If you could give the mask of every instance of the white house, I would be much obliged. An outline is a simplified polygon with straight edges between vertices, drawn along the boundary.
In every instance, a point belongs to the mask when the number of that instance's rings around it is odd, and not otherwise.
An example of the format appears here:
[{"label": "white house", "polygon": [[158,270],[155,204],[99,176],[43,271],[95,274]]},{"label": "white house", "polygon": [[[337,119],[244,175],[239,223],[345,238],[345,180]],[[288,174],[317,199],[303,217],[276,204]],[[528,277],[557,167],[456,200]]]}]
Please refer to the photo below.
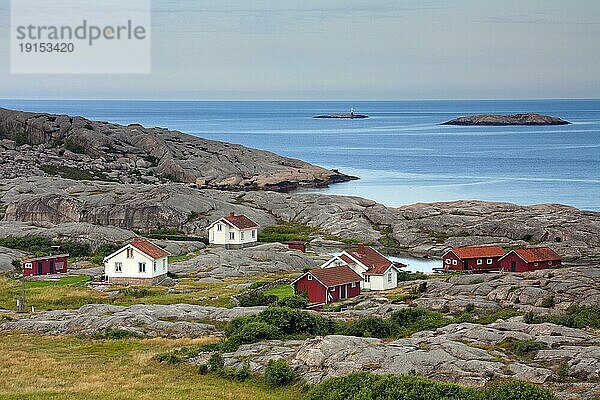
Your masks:
[{"label": "white house", "polygon": [[227,248],[242,248],[252,246],[256,244],[258,239],[258,231],[259,225],[244,215],[236,215],[232,211],[229,216],[224,217],[214,222],[207,228],[209,236],[209,244],[224,246]]},{"label": "white house", "polygon": [[396,288],[399,268],[406,267],[401,263],[391,261],[379,252],[372,248],[359,242],[357,249],[345,251],[322,264],[320,268],[328,268],[343,265],[348,266],[363,278],[361,285],[361,289],[372,290],[384,290]]},{"label": "white house", "polygon": [[168,270],[168,257],[170,253],[147,240],[136,238],[130,243],[113,253],[104,258],[105,274],[110,284],[116,284],[149,286],[159,283],[166,277]]}]

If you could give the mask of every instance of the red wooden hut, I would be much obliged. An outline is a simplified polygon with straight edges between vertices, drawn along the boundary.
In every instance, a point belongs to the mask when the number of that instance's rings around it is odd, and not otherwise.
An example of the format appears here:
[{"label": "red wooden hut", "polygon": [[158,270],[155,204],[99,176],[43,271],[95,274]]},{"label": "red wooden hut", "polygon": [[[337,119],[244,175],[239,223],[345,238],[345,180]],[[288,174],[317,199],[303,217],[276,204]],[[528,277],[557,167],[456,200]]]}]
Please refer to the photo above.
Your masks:
[{"label": "red wooden hut", "polygon": [[473,271],[482,271],[501,270],[499,259],[506,253],[500,246],[469,246],[456,248],[449,250],[442,256],[443,264],[443,270],[448,271],[456,270]]},{"label": "red wooden hut", "polygon": [[513,272],[521,272],[560,266],[562,262],[561,257],[554,251],[548,247],[536,247],[532,248],[520,248],[509,251],[507,254],[500,258],[500,263],[502,270]]},{"label": "red wooden hut", "polygon": [[306,252],[306,246],[307,242],[299,240],[290,240],[292,241],[288,241],[287,244],[289,249],[298,250],[304,253]]},{"label": "red wooden hut", "polygon": [[67,273],[67,262],[68,254],[61,254],[59,255],[50,255],[39,257],[26,259],[21,262],[22,269],[25,276],[41,275]]},{"label": "red wooden hut", "polygon": [[360,282],[364,279],[345,264],[341,266],[328,268],[317,268],[306,272],[292,282],[295,288],[295,292],[298,294],[306,292],[310,303],[317,304],[326,304],[340,300],[354,297],[360,294]]}]

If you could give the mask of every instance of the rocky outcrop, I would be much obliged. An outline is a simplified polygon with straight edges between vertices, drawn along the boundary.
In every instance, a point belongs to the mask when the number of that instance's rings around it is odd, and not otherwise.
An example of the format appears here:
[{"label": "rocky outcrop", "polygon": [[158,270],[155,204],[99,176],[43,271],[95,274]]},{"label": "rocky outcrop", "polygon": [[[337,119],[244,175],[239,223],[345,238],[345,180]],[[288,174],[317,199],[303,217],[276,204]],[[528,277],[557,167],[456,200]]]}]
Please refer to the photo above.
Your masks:
[{"label": "rocky outcrop", "polygon": [[0,273],[12,270],[14,268],[13,263],[12,265],[13,260],[19,260],[23,258],[26,254],[26,253],[16,250],[7,248],[0,246]]},{"label": "rocky outcrop", "polygon": [[318,115],[313,117],[313,118],[318,119],[364,119],[369,118],[368,115],[361,114],[347,113],[342,113],[340,114],[332,114]]},{"label": "rocky outcrop", "polygon": [[466,116],[457,118],[443,123],[442,125],[485,125],[492,126],[515,125],[562,125],[571,124],[569,122],[557,117],[542,115],[534,113],[519,113],[521,114],[503,115],[487,114]]},{"label": "rocky outcrop", "polygon": [[264,307],[250,307],[230,309],[183,304],[165,305],[136,305],[128,307],[98,304],[90,304],[73,311],[60,310],[48,312],[0,324],[0,329],[4,330],[23,331],[50,334],[103,334],[112,329],[123,329],[142,336],[193,337],[218,334],[217,328],[209,322],[227,322],[236,317],[255,315],[264,309]]},{"label": "rocky outcrop", "polygon": [[[377,374],[402,374],[417,373],[433,379],[459,383],[471,386],[482,386],[492,380],[510,378],[542,384],[553,387],[558,379],[556,372],[559,365],[566,362],[569,366],[569,374],[582,382],[600,380],[600,339],[597,335],[580,330],[549,324],[529,325],[514,319],[484,326],[465,323],[451,325],[432,331],[426,331],[415,334],[409,338],[386,342],[380,339],[345,336],[328,336],[305,340],[271,341],[241,346],[236,352],[223,355],[226,366],[240,368],[248,361],[252,371],[263,372],[269,360],[286,359],[299,377],[309,383],[317,383],[326,378],[344,375],[356,371],[371,371]],[[518,340],[534,340],[544,344],[547,348],[524,358],[516,357],[499,345],[511,339]],[[580,389],[585,395],[577,398],[593,399],[598,394],[596,386],[580,383],[571,383],[570,393],[576,393]],[[208,354],[202,353],[192,361],[200,364],[206,361]]]},{"label": "rocky outcrop", "polygon": [[190,274],[194,273],[204,276],[215,278],[238,277],[254,275],[261,275],[286,271],[301,271],[308,268],[314,268],[323,260],[311,257],[296,250],[291,250],[285,245],[277,243],[264,244],[239,250],[227,250],[223,248],[215,247],[208,248],[199,255],[189,260],[170,265],[170,271],[177,273]]},{"label": "rocky outcrop", "polygon": [[497,244],[502,246],[542,244],[550,246],[568,262],[593,262],[600,252],[600,213],[583,211],[568,206],[554,205],[519,206],[515,204],[477,201],[461,201],[426,204],[422,203],[396,208],[386,207],[374,201],[356,197],[336,196],[302,193],[287,194],[267,191],[235,192],[193,188],[182,184],[149,185],[67,180],[59,178],[31,177],[15,180],[0,180],[0,202],[6,205],[4,221],[59,224],[84,223],[145,232],[160,229],[176,229],[197,236],[205,236],[207,225],[231,211],[246,215],[262,226],[275,225],[278,220],[290,221],[315,227],[324,234],[371,243],[375,243],[387,236],[387,242],[395,242],[395,250],[418,255],[439,256],[450,247],[479,244]]},{"label": "rocky outcrop", "polygon": [[286,191],[302,186],[325,186],[331,183],[347,181],[354,178],[335,171],[324,169],[299,160],[282,157],[266,151],[252,149],[242,146],[199,138],[179,132],[160,128],[146,128],[138,124],[124,126],[102,122],[91,121],[81,117],[22,112],[0,109],[0,171],[0,178],[13,178],[26,176],[50,174],[106,181],[159,183],[172,181],[212,188],[238,190],[277,190]]},{"label": "rocky outcrop", "polygon": [[[563,312],[572,305],[583,306],[600,306],[600,266],[543,270],[521,273],[482,274],[454,276],[443,279],[432,279],[427,281],[427,290],[421,297],[413,301],[413,304],[430,309],[448,312],[462,312],[469,303],[482,310],[486,310],[513,307],[523,312],[532,311],[542,314]],[[555,304],[552,308],[542,307],[551,297]]]}]

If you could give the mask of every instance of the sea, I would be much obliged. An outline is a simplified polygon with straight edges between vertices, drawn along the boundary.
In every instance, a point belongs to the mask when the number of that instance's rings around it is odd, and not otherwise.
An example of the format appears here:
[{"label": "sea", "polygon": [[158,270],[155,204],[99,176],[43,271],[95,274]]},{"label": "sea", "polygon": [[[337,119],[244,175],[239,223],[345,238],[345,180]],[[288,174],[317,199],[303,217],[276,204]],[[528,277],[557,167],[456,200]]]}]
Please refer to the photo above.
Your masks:
[{"label": "sea", "polygon": [[[358,196],[373,199],[389,206],[400,206],[420,202],[433,202],[471,199],[508,202],[524,205],[547,203],[560,203],[586,210],[600,211],[600,100],[583,100],[442,100],[420,101],[135,101],[113,100],[0,100],[0,107],[38,112],[78,115],[91,119],[123,124],[138,123],[148,127],[158,126],[180,131],[204,138],[236,143],[299,159],[356,176],[361,179],[311,191],[329,194]],[[565,126],[513,126],[493,127],[471,126],[446,126],[440,124],[458,116],[482,113],[505,113],[532,112],[560,117],[573,123]],[[348,112],[352,108],[358,113],[370,115],[368,119],[313,119],[318,114]]]}]

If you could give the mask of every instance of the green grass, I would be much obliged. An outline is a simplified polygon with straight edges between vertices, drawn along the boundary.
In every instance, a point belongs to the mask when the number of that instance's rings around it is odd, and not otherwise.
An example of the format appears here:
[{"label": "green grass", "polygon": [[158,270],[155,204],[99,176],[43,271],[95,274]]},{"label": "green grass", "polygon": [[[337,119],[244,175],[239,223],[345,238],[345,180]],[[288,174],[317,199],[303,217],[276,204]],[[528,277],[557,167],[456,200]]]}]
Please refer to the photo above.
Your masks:
[{"label": "green grass", "polygon": [[78,168],[66,166],[44,165],[40,165],[39,168],[48,175],[52,175],[59,176],[66,179],[79,180],[93,180],[110,181],[114,181],[114,179],[110,178],[102,172],[97,170],[89,171]]},{"label": "green grass", "polygon": [[293,240],[310,241],[310,235],[318,231],[318,229],[313,227],[293,222],[280,222],[274,226],[265,227],[262,232],[259,233],[258,240],[262,242],[283,242]]},{"label": "green grass", "polygon": [[263,292],[264,295],[273,295],[277,296],[280,300],[294,296],[294,289],[291,285],[287,284],[283,284],[278,286],[271,289],[269,289]]},{"label": "green grass", "polygon": [[115,340],[83,338],[68,336],[33,336],[14,334],[0,334],[0,373],[3,377],[0,381],[0,399],[7,400],[43,399],[48,400],[171,400],[197,399],[216,400],[224,399],[247,400],[261,399],[268,400],[291,400],[300,398],[298,390],[292,387],[280,388],[269,387],[261,381],[251,379],[245,382],[236,382],[220,377],[215,374],[199,375],[195,367],[187,364],[175,365],[161,364],[153,358],[156,354],[183,346],[211,342],[214,338],[186,339],[142,339],[132,338]]}]

